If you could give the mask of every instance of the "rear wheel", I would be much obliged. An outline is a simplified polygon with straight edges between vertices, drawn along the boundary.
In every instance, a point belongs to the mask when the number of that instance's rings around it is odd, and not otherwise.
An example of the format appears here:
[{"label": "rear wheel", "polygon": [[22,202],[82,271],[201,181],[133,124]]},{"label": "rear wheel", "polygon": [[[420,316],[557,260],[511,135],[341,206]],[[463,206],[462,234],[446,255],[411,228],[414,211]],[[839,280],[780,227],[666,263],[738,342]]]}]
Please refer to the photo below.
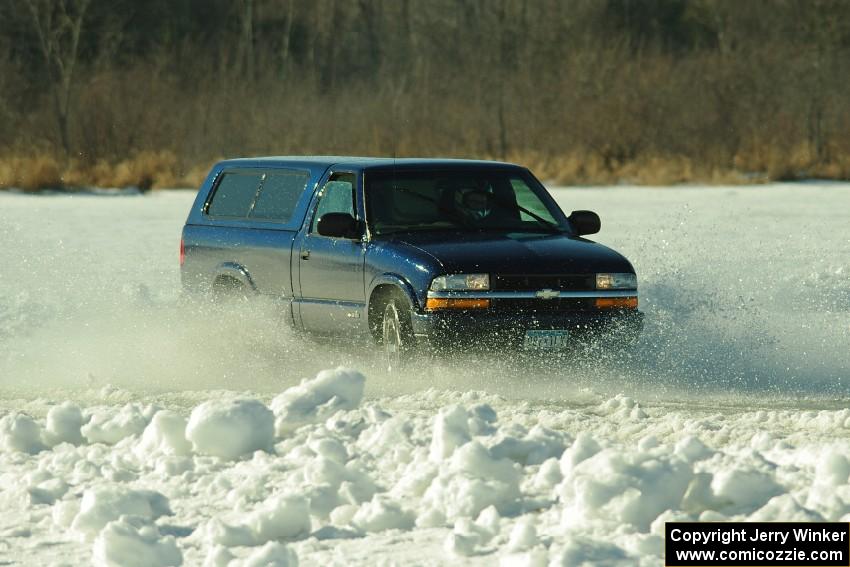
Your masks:
[{"label": "rear wheel", "polygon": [[403,302],[397,298],[393,297],[386,304],[382,320],[382,342],[384,359],[388,372],[397,372],[408,362],[413,349],[414,339],[410,319],[410,315]]}]

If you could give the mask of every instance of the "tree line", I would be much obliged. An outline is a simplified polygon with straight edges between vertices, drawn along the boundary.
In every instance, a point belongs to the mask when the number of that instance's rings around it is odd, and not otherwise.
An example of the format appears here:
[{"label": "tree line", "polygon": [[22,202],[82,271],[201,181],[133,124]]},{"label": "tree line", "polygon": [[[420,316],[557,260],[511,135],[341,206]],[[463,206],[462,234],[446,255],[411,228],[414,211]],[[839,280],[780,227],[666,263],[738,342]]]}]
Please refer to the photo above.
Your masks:
[{"label": "tree line", "polygon": [[577,183],[605,183],[622,179],[645,182],[850,176],[850,73],[850,2],[831,0],[340,0],[0,0],[0,186],[111,183],[163,185],[194,181],[210,161],[223,157],[265,154],[342,154],[483,157],[523,161],[555,180]]}]

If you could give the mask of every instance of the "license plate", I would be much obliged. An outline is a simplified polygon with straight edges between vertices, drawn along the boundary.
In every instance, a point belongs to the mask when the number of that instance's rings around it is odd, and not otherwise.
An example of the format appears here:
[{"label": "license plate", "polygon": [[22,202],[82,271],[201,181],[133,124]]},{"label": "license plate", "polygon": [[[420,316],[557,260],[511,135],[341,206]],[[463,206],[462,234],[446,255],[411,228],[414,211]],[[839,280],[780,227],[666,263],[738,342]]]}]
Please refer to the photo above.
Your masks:
[{"label": "license plate", "polygon": [[565,330],[528,330],[525,335],[523,345],[524,349],[529,350],[561,350],[567,347],[569,336],[569,331]]}]

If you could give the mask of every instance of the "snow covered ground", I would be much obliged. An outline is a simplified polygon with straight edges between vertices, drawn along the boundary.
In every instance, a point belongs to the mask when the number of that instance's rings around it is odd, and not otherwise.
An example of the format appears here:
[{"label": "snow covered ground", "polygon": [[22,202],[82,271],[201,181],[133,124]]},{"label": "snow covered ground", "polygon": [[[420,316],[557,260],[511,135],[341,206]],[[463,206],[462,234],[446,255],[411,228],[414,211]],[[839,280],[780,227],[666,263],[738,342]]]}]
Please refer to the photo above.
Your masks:
[{"label": "snow covered ground", "polygon": [[663,521],[673,519],[850,520],[850,193],[850,185],[816,183],[746,187],[612,188],[554,190],[564,209],[596,209],[604,222],[598,240],[624,252],[636,265],[647,329],[639,347],[630,356],[591,355],[565,361],[467,357],[418,365],[402,377],[387,377],[373,356],[342,345],[318,345],[289,334],[264,305],[222,311],[180,301],[176,243],[193,194],[32,196],[0,192],[0,508],[0,564],[199,565],[465,564],[494,565],[661,564]]}]

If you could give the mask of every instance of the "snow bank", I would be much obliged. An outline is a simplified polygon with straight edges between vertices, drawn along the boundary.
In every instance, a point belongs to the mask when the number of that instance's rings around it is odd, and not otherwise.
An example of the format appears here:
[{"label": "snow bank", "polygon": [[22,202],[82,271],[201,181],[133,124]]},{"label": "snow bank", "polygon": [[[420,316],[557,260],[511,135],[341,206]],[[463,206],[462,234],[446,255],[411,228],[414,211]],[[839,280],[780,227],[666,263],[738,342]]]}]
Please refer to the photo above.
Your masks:
[{"label": "snow bank", "polygon": [[340,410],[352,410],[357,408],[362,400],[365,384],[365,376],[358,371],[341,367],[336,369],[321,371],[314,379],[302,381],[300,385],[287,390],[272,400],[271,407],[276,417],[275,425],[277,436],[284,436],[302,425],[324,420]]},{"label": "snow bank", "polygon": [[270,451],[274,438],[274,416],[270,410],[258,400],[244,399],[217,401],[206,402],[193,409],[186,428],[186,437],[191,443],[194,450],[200,453],[233,460],[258,450]]},{"label": "snow bank", "polygon": [[[337,368],[281,393],[269,407],[254,399],[216,399],[199,404],[187,413],[137,404],[84,410],[69,403],[51,407],[43,421],[14,411],[0,418],[0,504],[13,512],[8,516],[33,518],[26,526],[0,527],[6,540],[55,537],[69,531],[77,536],[77,553],[98,565],[281,565],[332,564],[339,553],[353,552],[351,563],[364,564],[372,551],[386,557],[399,550],[402,563],[431,558],[438,563],[477,563],[507,565],[660,564],[664,521],[675,520],[843,521],[850,517],[850,443],[844,438],[847,410],[804,413],[754,412],[731,419],[728,414],[696,417],[666,409],[655,411],[624,395],[579,409],[540,410],[476,393],[425,392],[386,406],[379,400],[362,406],[363,375]],[[786,435],[754,426],[771,421],[785,424]],[[813,434],[826,441],[812,443]]]}]

